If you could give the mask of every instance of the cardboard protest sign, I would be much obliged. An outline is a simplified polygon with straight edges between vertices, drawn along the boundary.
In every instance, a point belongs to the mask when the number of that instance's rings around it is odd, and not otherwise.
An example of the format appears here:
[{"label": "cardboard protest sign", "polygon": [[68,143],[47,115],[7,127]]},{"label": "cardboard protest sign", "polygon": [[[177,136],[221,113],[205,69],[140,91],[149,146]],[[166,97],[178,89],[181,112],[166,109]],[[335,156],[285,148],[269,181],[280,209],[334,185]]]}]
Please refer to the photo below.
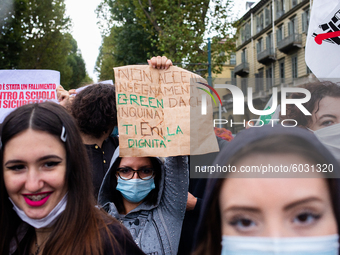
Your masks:
[{"label": "cardboard protest sign", "polygon": [[338,57],[338,52],[340,52],[340,2],[332,0],[314,0],[312,9],[307,38],[305,59],[308,66],[318,79],[340,78],[340,63]]},{"label": "cardboard protest sign", "polygon": [[207,93],[197,87],[204,87],[197,82],[204,81],[200,76],[180,68],[173,66],[166,70],[158,70],[148,66],[134,65],[114,68],[116,93],[120,151],[120,156],[158,156],[195,155],[218,151],[218,147],[213,127],[212,105],[211,100],[207,100],[207,115],[201,115],[202,98]]},{"label": "cardboard protest sign", "polygon": [[0,122],[2,122],[7,115],[16,108],[29,103],[38,103],[46,101],[53,101],[57,103],[56,92],[56,86],[60,84],[60,74],[58,71],[46,70],[0,70]]}]

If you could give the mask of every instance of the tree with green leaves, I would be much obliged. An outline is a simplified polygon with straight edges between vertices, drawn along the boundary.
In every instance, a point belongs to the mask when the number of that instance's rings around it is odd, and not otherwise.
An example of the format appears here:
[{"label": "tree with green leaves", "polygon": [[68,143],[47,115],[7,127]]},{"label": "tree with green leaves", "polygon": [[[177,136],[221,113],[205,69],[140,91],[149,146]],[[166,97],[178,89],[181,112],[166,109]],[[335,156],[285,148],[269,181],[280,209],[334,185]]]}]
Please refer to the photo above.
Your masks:
[{"label": "tree with green leaves", "polygon": [[70,38],[69,39],[72,47],[71,51],[67,57],[67,66],[71,67],[72,73],[72,74],[69,80],[65,81],[65,83],[62,83],[64,87],[70,88],[74,88],[79,87],[86,77],[86,70],[85,63],[79,50],[77,44],[76,40],[70,35],[69,34]]},{"label": "tree with green leaves", "polygon": [[77,48],[77,44],[69,32],[70,20],[65,14],[65,5],[64,0],[13,0],[15,1],[4,0],[0,5],[1,14],[0,19],[1,28],[0,41],[0,56],[1,60],[0,65],[0,69],[50,69],[60,71],[61,75],[61,82],[66,89],[77,86],[86,75],[85,68],[85,64]]},{"label": "tree with green leaves", "polygon": [[25,32],[25,26],[22,26],[22,23],[27,23],[27,19],[26,15],[28,8],[27,0],[20,1],[20,0],[4,0],[0,2],[0,60],[0,69],[10,69],[17,68],[19,64],[20,60],[20,53],[24,51],[25,44],[26,38],[23,36]]},{"label": "tree with green leaves", "polygon": [[[116,5],[116,2],[110,2],[110,14],[115,23],[108,31],[103,31],[103,41],[97,60],[96,69],[99,73],[99,80],[105,80],[110,79],[114,80],[112,67],[117,66],[146,63],[146,59],[156,55],[160,55],[164,52],[159,51],[153,44],[152,36],[144,30],[147,24],[140,24],[137,20],[134,12],[134,8],[132,4],[132,0],[121,1],[121,5]],[[103,3],[98,7],[97,12],[98,16],[102,17],[102,21],[106,23],[107,17],[103,11],[105,3]]]},{"label": "tree with green leaves", "polygon": [[[127,1],[123,0],[103,0],[102,4],[98,7],[98,12],[105,12],[103,6],[108,6],[112,16],[112,20],[116,22],[115,26],[122,29],[118,33],[132,34],[131,27],[126,26],[127,22],[132,19],[135,24],[140,26],[138,29],[142,28],[142,32],[149,40],[150,45],[156,49],[153,53],[161,53],[165,55],[176,63],[187,63],[182,67],[194,71],[203,67],[192,63],[203,63],[207,64],[208,60],[207,43],[206,35],[213,35],[211,47],[212,63],[212,68],[214,72],[220,72],[224,63],[235,48],[235,42],[234,38],[231,34],[233,30],[232,25],[231,14],[232,0],[193,0],[189,1],[173,0],[131,0]],[[126,55],[130,50],[130,46],[136,47],[136,45],[122,44],[121,48],[126,51]],[[111,41],[113,53],[117,53],[114,48],[120,43]],[[144,48],[137,47],[140,51]],[[151,58],[151,53],[146,55]],[[227,54],[221,54],[223,52]]]}]

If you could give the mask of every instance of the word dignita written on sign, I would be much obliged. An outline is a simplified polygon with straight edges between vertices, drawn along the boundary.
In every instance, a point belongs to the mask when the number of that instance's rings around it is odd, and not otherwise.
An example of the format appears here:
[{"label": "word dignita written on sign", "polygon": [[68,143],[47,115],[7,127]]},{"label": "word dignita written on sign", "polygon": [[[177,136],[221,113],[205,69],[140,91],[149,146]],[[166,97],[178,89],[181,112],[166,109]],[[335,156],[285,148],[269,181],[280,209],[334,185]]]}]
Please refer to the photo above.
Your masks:
[{"label": "word dignita written on sign", "polygon": [[[138,148],[142,148],[146,147],[151,148],[158,148],[167,147],[167,142],[171,142],[171,137],[184,133],[183,132],[178,124],[176,130],[172,130],[168,127],[156,126],[152,126],[147,122],[142,122],[137,125],[131,124],[124,124],[121,126],[125,127],[125,135],[139,135],[143,137],[142,139],[128,139],[128,147],[130,148],[134,147]],[[156,139],[151,139],[147,137],[154,137],[152,136],[156,136]]]}]

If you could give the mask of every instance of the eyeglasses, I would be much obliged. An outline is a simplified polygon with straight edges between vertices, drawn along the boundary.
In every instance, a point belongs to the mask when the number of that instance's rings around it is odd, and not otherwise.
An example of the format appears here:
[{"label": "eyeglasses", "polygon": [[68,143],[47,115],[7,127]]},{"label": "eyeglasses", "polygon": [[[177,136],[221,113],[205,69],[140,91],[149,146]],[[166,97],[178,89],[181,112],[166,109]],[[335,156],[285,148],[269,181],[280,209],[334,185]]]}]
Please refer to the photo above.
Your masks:
[{"label": "eyeglasses", "polygon": [[149,180],[154,177],[154,170],[151,168],[143,168],[136,170],[133,169],[129,167],[123,167],[117,169],[117,174],[121,179],[125,180],[129,180],[133,178],[135,173],[137,173],[138,177],[143,180]]}]

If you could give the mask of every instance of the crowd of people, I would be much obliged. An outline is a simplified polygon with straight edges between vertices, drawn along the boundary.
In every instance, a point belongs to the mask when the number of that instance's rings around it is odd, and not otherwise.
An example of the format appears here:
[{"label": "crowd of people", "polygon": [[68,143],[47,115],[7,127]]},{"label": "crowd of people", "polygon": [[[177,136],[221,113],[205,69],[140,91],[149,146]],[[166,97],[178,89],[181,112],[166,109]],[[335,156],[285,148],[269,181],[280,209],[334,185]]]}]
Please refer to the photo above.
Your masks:
[{"label": "crowd of people", "polygon": [[[336,84],[324,82],[304,85],[311,93],[311,100],[303,105],[313,114],[305,117],[295,105],[290,105],[284,118],[297,120],[298,127],[267,126],[249,128],[238,133],[234,139],[229,135],[217,135],[220,151],[213,164],[221,166],[234,166],[236,170],[248,165],[260,169],[264,166],[298,167],[288,175],[283,174],[266,178],[260,173],[255,173],[250,178],[239,171],[219,173],[209,180],[189,178],[189,154],[163,158],[157,157],[119,157],[119,140],[114,131],[117,124],[115,86],[99,83],[87,87],[80,92],[64,90],[61,86],[57,88],[59,105],[51,102],[21,106],[8,115],[1,125],[0,150],[1,169],[0,180],[0,254],[26,255],[75,254],[123,254],[172,255],[192,254],[196,255],[277,254],[281,255],[292,254],[339,254],[340,206],[340,143],[338,139],[340,132],[340,87]],[[154,57],[148,61],[151,68],[166,69],[173,63],[165,57]],[[298,93],[290,95],[293,99],[304,96]]]}]

